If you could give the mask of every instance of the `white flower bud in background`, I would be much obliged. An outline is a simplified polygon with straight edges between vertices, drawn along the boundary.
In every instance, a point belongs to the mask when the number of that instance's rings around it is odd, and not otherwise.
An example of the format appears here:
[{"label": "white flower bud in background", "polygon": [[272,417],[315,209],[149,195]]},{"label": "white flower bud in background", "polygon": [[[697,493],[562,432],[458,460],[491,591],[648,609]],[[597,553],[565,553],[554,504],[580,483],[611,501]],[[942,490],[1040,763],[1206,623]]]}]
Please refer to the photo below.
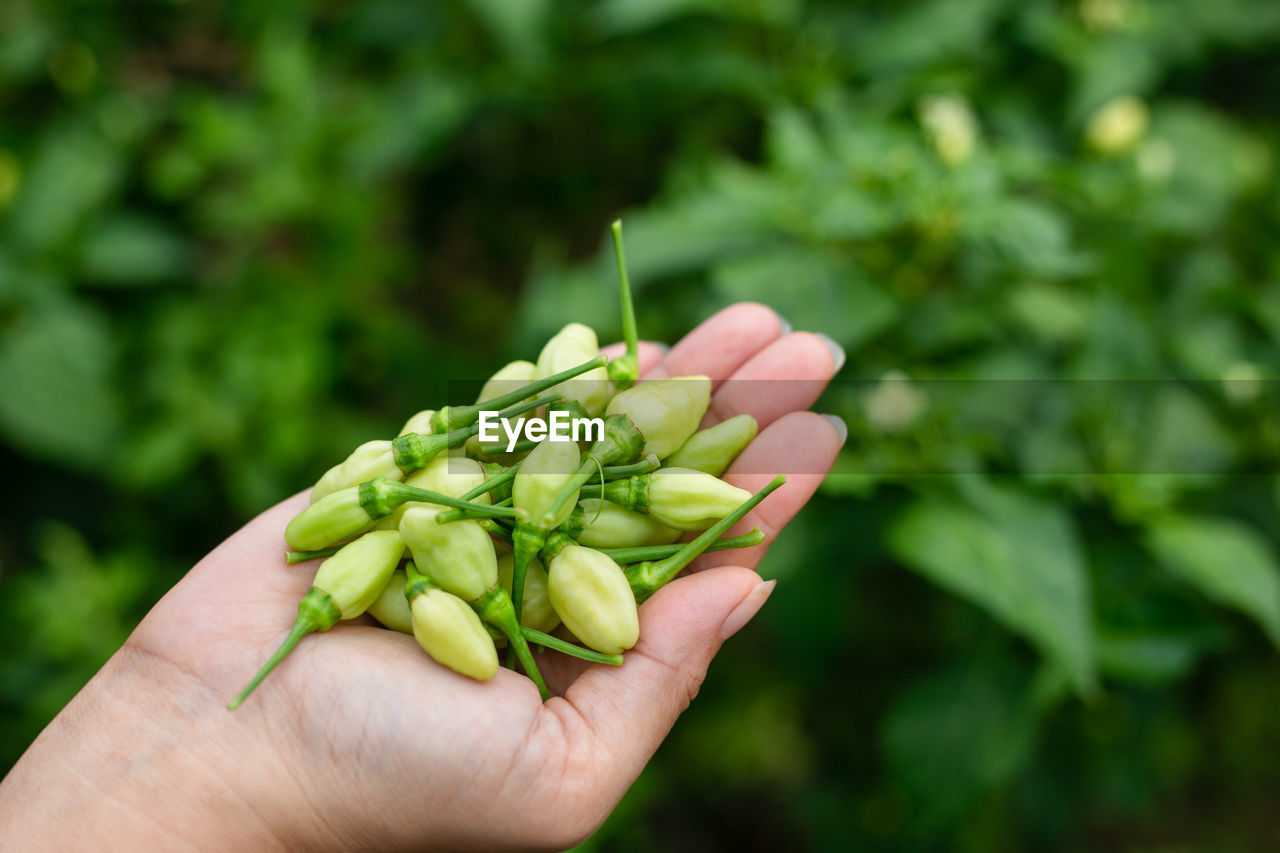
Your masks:
[{"label": "white flower bud in background", "polygon": [[890,371],[884,375],[878,385],[864,397],[863,406],[867,419],[875,429],[882,433],[900,432],[911,426],[928,407],[927,398],[915,387],[905,375],[897,371]]},{"label": "white flower bud in background", "polygon": [[1131,95],[1123,95],[1112,99],[1095,112],[1086,125],[1085,138],[1089,147],[1100,154],[1110,156],[1122,154],[1132,149],[1145,136],[1149,122],[1149,110],[1141,99]]},{"label": "white flower bud in background", "polygon": [[955,95],[935,95],[924,98],[919,107],[920,121],[929,141],[941,159],[951,165],[958,165],[968,160],[974,149],[977,137],[977,125],[975,117],[967,101],[963,97]]}]

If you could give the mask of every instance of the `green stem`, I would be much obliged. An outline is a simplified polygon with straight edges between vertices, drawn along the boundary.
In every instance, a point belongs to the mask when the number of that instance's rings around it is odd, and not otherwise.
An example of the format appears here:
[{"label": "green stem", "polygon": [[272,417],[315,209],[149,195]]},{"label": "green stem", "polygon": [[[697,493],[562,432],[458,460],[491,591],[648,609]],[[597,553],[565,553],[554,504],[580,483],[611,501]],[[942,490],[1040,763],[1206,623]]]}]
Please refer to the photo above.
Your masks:
[{"label": "green stem", "polygon": [[572,644],[553,636],[528,627],[521,626],[521,633],[527,641],[581,660],[613,666],[621,666],[623,662],[623,656],[602,653]]},{"label": "green stem", "polygon": [[[430,434],[409,433],[397,437],[392,441],[395,463],[406,476],[421,469],[442,452],[449,448],[461,445],[479,432],[479,424],[472,424],[447,432],[442,431]],[[559,394],[550,394],[536,399],[523,401],[499,412],[497,417],[505,419],[514,417],[545,405],[550,405],[561,399]]]},{"label": "green stem", "polygon": [[247,685],[227,706],[229,710],[236,710],[265,678],[296,646],[301,639],[308,634],[327,630],[341,618],[341,611],[328,593],[313,586],[299,602],[295,623],[284,641]]},{"label": "green stem", "polygon": [[487,493],[514,479],[523,460],[521,460],[494,477],[487,480],[468,492],[461,496],[462,500],[471,501],[483,494]]},{"label": "green stem", "polygon": [[360,504],[374,520],[388,515],[404,504],[411,502],[426,502],[450,507],[486,517],[514,518],[517,512],[509,507],[497,507],[469,502],[433,491],[418,488],[384,478],[376,478],[360,485]]},{"label": "green stem", "polygon": [[585,455],[578,470],[561,488],[540,522],[543,528],[550,528],[561,511],[571,500],[576,502],[579,488],[587,482],[598,472],[603,476],[603,465],[635,459],[644,450],[644,437],[629,416],[621,413],[607,417],[602,435]]},{"label": "green stem", "polygon": [[615,220],[611,226],[612,236],[618,272],[623,334],[626,345],[626,354],[610,362],[607,369],[610,378],[619,389],[625,389],[634,385],[638,378],[638,333],[623,241],[621,220]]},{"label": "green stem", "polygon": [[605,481],[625,478],[640,474],[649,473],[656,470],[661,466],[661,462],[655,454],[649,454],[642,460],[627,465],[603,466],[603,477]]},{"label": "green stem", "polygon": [[[674,555],[684,547],[684,542],[665,545],[629,547],[621,548],[596,548],[602,553],[606,554],[619,564],[623,564],[664,559]],[[705,551],[708,552],[757,546],[764,541],[764,536],[759,527],[739,536],[721,538],[714,541]]]},{"label": "green stem", "polygon": [[550,695],[520,627],[510,598],[500,584],[496,584],[472,604],[482,619],[500,629],[507,637],[509,645],[524,668],[527,676],[535,683],[544,702],[548,700]]},{"label": "green stem", "polygon": [[316,550],[306,551],[296,551],[286,550],[285,554],[286,562],[291,565],[316,559],[325,558],[337,553],[343,545],[333,545],[328,547]]},{"label": "green stem", "polygon": [[435,413],[431,420],[433,431],[440,432],[456,429],[474,424],[479,417],[481,411],[498,410],[530,397],[540,394],[556,385],[607,363],[607,357],[600,355],[588,361],[494,398],[471,405],[454,407],[446,406]]},{"label": "green stem", "polygon": [[779,474],[772,481],[694,539],[680,547],[676,553],[662,560],[634,563],[626,566],[624,570],[638,602],[643,602],[659,588],[671,580],[716,540],[770,494],[786,482],[785,476]]},{"label": "green stem", "polygon": [[[436,521],[443,524],[463,520],[490,519],[494,517],[491,512],[475,512],[470,509],[457,508],[437,515]],[[492,505],[478,504],[476,506],[482,507],[486,510],[508,508],[511,503],[511,499],[507,498]],[[511,516],[506,516],[514,518],[514,511]]]}]

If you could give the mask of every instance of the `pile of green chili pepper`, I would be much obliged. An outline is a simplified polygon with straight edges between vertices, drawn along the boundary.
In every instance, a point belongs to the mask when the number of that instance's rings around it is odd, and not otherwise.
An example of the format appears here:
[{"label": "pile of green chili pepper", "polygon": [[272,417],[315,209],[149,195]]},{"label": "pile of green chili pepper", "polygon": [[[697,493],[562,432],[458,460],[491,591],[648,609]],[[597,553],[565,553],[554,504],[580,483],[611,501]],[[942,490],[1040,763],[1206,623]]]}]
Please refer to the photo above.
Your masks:
[{"label": "pile of green chili pepper", "polygon": [[[499,669],[499,649],[549,697],[530,646],[538,646],[597,663],[617,665],[639,637],[638,606],[705,551],[756,545],[764,541],[760,529],[726,539],[726,532],[786,480],[780,475],[753,495],[718,478],[757,434],[756,421],[744,414],[699,431],[710,401],[711,381],[704,375],[638,382],[638,340],[619,222],[614,225],[626,353],[610,361],[600,353],[594,330],[571,322],[544,346],[536,362],[516,361],[498,370],[481,391],[477,403],[418,412],[395,439],[368,442],[323,475],[311,490],[310,503],[285,529],[288,563],[324,558],[283,643],[229,706],[234,710],[305,636],[367,613],[387,628],[411,635],[436,662],[473,679],[490,680]],[[482,441],[481,412],[550,423],[556,415],[601,419],[604,431],[593,440]],[[699,535],[684,544],[676,541],[690,531]]]}]

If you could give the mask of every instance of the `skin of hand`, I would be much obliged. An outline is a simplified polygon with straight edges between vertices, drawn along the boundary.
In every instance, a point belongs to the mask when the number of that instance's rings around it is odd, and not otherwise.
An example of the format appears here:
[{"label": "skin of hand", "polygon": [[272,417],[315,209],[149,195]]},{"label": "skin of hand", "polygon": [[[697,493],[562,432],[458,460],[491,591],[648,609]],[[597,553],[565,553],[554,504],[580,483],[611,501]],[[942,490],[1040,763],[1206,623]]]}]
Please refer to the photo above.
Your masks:
[{"label": "skin of hand", "polygon": [[[0,785],[0,828],[17,849],[343,849],[561,849],[583,841],[604,821],[696,694],[715,651],[759,610],[773,588],[753,571],[771,541],[819,486],[822,474],[796,474],[731,532],[761,527],[767,541],[757,548],[708,555],[640,607],[641,639],[620,668],[584,664],[548,653],[539,658],[555,696],[544,704],[529,680],[505,668],[490,682],[478,683],[438,666],[408,637],[356,619],[307,638],[236,713],[225,706],[286,634],[317,564],[285,565],[281,530],[307,500],[299,494],[260,515],[205,557],[153,608],[122,647],[34,742]],[[668,352],[653,344],[641,345],[641,371],[648,377],[708,374],[719,386],[704,426],[746,411],[758,419],[761,433],[725,477],[755,491],[776,472],[829,470],[843,439],[827,420],[806,410],[839,366],[838,358],[819,335],[788,332],[780,318],[765,306],[745,303],[729,307],[702,324]],[[770,394],[735,395],[727,378],[790,378],[805,381],[769,384]]]}]

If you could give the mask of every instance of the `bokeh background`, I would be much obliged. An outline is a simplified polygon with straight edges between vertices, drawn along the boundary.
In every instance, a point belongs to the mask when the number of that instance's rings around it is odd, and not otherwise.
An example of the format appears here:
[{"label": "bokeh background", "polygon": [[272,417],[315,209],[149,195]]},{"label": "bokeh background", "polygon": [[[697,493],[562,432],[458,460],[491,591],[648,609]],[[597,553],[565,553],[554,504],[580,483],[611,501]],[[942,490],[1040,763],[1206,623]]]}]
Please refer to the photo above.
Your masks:
[{"label": "bokeh background", "polygon": [[[852,430],[835,476],[779,542],[762,570],[780,585],[758,620],[725,648],[692,708],[588,850],[1259,850],[1280,845],[1280,589],[1275,375],[1280,367],[1279,5],[1271,0],[944,0],[842,3],[763,0],[168,2],[6,0],[0,7],[0,562],[0,769],[7,768],[171,584],[221,538],[367,439],[394,433],[406,415],[440,399],[449,378],[481,378],[573,319],[619,334],[607,222],[624,216],[642,334],[671,341],[731,300],[766,300],[801,329],[826,332],[849,351],[842,378],[817,408],[842,415]],[[1143,413],[1121,416],[1127,392],[1030,406],[1033,395],[996,395],[1008,431],[969,428],[947,383],[967,379],[977,393],[1040,377],[1152,380]],[[1107,441],[1078,441],[1083,426],[1108,425]]]}]

